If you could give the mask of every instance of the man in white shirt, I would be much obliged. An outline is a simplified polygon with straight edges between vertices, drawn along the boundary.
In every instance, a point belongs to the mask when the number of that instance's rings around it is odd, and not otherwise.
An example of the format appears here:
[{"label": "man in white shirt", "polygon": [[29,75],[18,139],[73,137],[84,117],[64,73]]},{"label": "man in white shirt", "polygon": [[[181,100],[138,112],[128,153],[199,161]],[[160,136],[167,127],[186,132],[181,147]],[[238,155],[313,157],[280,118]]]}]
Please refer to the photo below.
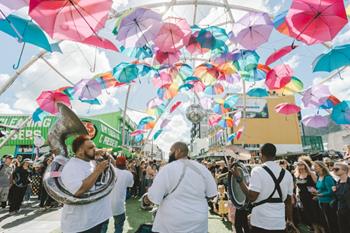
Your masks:
[{"label": "man in white shirt", "polygon": [[[81,135],[74,140],[72,146],[73,152],[75,153],[75,157],[71,158],[64,167],[61,174],[62,181],[67,190],[77,197],[79,197],[90,190],[94,189],[94,186],[98,178],[109,165],[109,161],[107,160],[101,162],[96,165],[95,159],[96,153],[96,146],[87,135]],[[112,215],[112,211],[109,195],[95,202],[82,205],[72,205],[64,204],[61,215],[61,229],[63,233],[75,233],[79,232],[90,233],[100,233],[103,223],[109,219]]]},{"label": "man in white shirt", "polygon": [[291,197],[293,194],[293,179],[291,174],[287,170],[283,169],[276,163],[274,161],[276,154],[276,148],[273,144],[267,143],[260,148],[260,157],[263,165],[252,169],[249,187],[244,183],[237,166],[232,171],[232,172],[243,191],[247,196],[247,197],[253,204],[253,208],[251,216],[252,233],[261,233],[274,232],[279,233],[285,232],[286,226],[286,218],[287,220],[287,224],[294,226],[292,220],[292,208]]},{"label": "man in white shirt", "polygon": [[206,167],[197,162],[192,160],[188,160],[188,148],[186,143],[178,142],[171,146],[170,154],[170,158],[176,158],[174,161],[161,168],[159,172],[156,176],[151,187],[149,188],[147,197],[145,198],[145,202],[151,202],[159,206],[153,225],[152,231],[162,233],[208,233],[208,207],[207,198],[214,198],[217,194],[217,187],[213,177]]},{"label": "man in white shirt", "polygon": [[[134,183],[133,175],[130,171],[126,170],[126,159],[123,155],[116,158],[116,165],[115,172],[117,179],[116,183],[111,194],[111,202],[115,228],[114,233],[122,233],[125,220],[125,204],[127,189],[128,187],[132,187]],[[106,233],[108,226],[108,221],[102,228],[101,233]]]}]

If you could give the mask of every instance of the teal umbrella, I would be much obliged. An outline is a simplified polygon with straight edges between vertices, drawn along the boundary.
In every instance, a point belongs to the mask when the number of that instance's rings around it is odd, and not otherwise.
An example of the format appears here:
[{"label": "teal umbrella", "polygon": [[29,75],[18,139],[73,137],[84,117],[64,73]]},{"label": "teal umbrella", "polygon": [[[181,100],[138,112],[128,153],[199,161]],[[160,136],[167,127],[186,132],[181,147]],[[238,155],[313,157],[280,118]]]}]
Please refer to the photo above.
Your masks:
[{"label": "teal umbrella", "polygon": [[346,44],[346,45],[337,46],[327,53],[319,55],[315,60],[313,63],[313,72],[321,71],[330,72],[340,68],[344,66],[350,65],[350,44]]},{"label": "teal umbrella", "polygon": [[240,71],[250,71],[256,69],[259,62],[260,57],[255,51],[245,50],[241,50],[239,53],[235,54],[236,60],[234,63],[235,67]]},{"label": "teal umbrella", "polygon": [[113,68],[113,75],[119,83],[120,82],[125,83],[129,83],[134,80],[139,76],[139,70],[137,67],[137,65],[124,62],[122,62]]},{"label": "teal umbrella", "polygon": [[248,96],[253,97],[264,97],[268,96],[268,93],[266,89],[262,88],[254,88],[250,90],[247,93]]},{"label": "teal umbrella", "polygon": [[337,124],[350,124],[350,101],[342,101],[342,102],[338,104],[334,107],[331,115],[331,119]]},{"label": "teal umbrella", "polygon": [[40,27],[34,23],[30,20],[19,17],[15,15],[10,15],[5,19],[0,19],[0,30],[9,35],[13,37],[18,39],[19,42],[24,42],[19,59],[17,65],[14,65],[14,69],[18,69],[20,62],[23,52],[25,44],[28,43],[35,45],[46,50],[46,51],[53,52],[52,48],[46,36]]}]

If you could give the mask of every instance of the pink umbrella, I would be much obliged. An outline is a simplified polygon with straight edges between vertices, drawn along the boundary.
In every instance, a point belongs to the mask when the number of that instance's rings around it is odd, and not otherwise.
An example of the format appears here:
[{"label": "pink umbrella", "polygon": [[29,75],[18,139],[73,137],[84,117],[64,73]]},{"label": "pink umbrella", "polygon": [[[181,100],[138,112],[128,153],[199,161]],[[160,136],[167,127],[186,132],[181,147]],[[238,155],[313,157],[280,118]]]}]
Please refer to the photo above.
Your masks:
[{"label": "pink umbrella", "polygon": [[238,21],[235,26],[237,31],[239,31],[235,40],[245,48],[250,50],[254,50],[266,42],[267,42],[273,29],[273,23],[267,13],[249,12]]},{"label": "pink umbrella", "polygon": [[177,51],[188,44],[191,34],[191,29],[185,19],[177,18],[169,18],[166,23],[163,24],[154,42],[157,47],[163,52],[175,52]]},{"label": "pink umbrella", "polygon": [[301,108],[298,106],[294,104],[284,103],[282,103],[275,106],[275,111],[278,113],[285,115],[290,115],[300,112]]},{"label": "pink umbrella", "polygon": [[282,57],[286,55],[296,48],[298,47],[294,45],[288,45],[278,50],[270,55],[267,59],[265,63],[265,65],[269,65],[280,59]]},{"label": "pink umbrella", "polygon": [[210,116],[209,114],[208,121],[209,126],[214,126],[218,124],[218,123],[222,118],[222,116],[218,114],[211,114]]},{"label": "pink umbrella", "polygon": [[282,64],[282,65],[277,66],[273,69],[268,72],[266,78],[265,83],[267,87],[271,90],[280,89],[287,85],[291,80],[293,73],[293,71],[290,66],[286,64]]},{"label": "pink umbrella", "polygon": [[43,91],[40,95],[36,100],[36,101],[38,104],[40,109],[41,109],[52,114],[54,114],[58,113],[58,110],[57,103],[62,103],[70,107],[71,107],[71,105],[70,100],[68,96],[62,93],[53,91]]},{"label": "pink umbrella", "polygon": [[325,116],[317,115],[311,115],[307,116],[302,119],[302,123],[306,126],[308,127],[317,128],[327,127],[329,123],[329,119]]},{"label": "pink umbrella", "polygon": [[114,51],[119,52],[118,48],[109,40],[104,38],[93,35],[89,37],[84,39],[81,43],[91,45],[97,47],[106,49]]},{"label": "pink umbrella", "polygon": [[174,112],[182,103],[181,101],[177,101],[174,105],[171,106],[170,113]]},{"label": "pink umbrella", "polygon": [[169,73],[165,72],[161,72],[159,77],[155,76],[152,80],[153,85],[158,88],[159,88],[167,84],[171,84],[173,80],[172,79],[172,78]]},{"label": "pink umbrella", "polygon": [[165,52],[158,50],[156,53],[155,57],[157,61],[161,64],[172,64],[176,63],[179,59],[181,55],[181,52],[179,51],[175,51],[175,50],[172,52]]},{"label": "pink umbrella", "polygon": [[308,44],[312,44],[331,41],[348,22],[344,5],[344,1],[340,0],[293,0],[292,4],[286,17],[286,21],[291,36]]},{"label": "pink umbrella", "polygon": [[313,86],[313,87],[306,90],[303,95],[302,100],[303,103],[305,107],[318,107],[325,103],[330,95],[331,95],[329,88],[327,85],[316,85],[318,86]]},{"label": "pink umbrella", "polygon": [[148,100],[147,107],[149,109],[155,108],[157,107],[163,103],[163,100],[157,97],[154,98],[149,101]]},{"label": "pink umbrella", "polygon": [[136,130],[132,132],[131,131],[130,136],[133,136],[131,137],[135,136],[146,133],[148,131],[144,130]]},{"label": "pink umbrella", "polygon": [[46,0],[30,0],[29,14],[41,27],[45,31],[54,39],[62,40],[66,39],[80,42],[93,35],[97,36],[98,31],[103,28],[108,17],[108,13],[112,5],[112,0],[62,0],[58,1]]},{"label": "pink umbrella", "polygon": [[77,95],[79,99],[83,99],[88,100],[94,99],[100,95],[101,95],[102,91],[100,84],[94,79],[83,79],[74,85],[75,95]]}]

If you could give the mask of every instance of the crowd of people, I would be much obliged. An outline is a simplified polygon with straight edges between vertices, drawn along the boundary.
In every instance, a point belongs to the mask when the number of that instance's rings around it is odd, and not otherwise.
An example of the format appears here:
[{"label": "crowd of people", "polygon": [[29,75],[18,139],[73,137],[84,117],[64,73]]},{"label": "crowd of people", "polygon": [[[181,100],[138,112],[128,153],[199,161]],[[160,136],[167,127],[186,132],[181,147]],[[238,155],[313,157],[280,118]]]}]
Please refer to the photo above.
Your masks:
[{"label": "crowd of people", "polygon": [[[246,161],[242,161],[250,172],[250,179],[244,179],[235,164],[226,160],[203,160],[199,162],[188,159],[188,149],[185,143],[176,143],[172,146],[168,163],[158,160],[137,158],[127,161],[124,156],[113,157],[100,163],[91,163],[100,152],[87,136],[79,136],[73,143],[73,151],[75,155],[64,168],[62,172],[62,181],[66,188],[77,197],[81,196],[93,187],[96,181],[107,167],[113,165],[117,178],[111,194],[93,203],[78,206],[63,204],[61,227],[63,232],[107,232],[109,218],[114,217],[114,232],[122,232],[125,219],[125,201],[128,197],[141,198],[145,204],[158,206],[154,220],[152,232],[208,232],[208,209],[213,214],[219,215],[224,220],[232,223],[233,232],[242,233],[285,232],[286,228],[308,232],[323,233],[346,233],[350,227],[350,149],[342,158],[332,159],[327,157],[320,161],[314,161],[308,156],[300,156],[296,161],[276,160],[276,147],[268,143],[261,148],[258,163],[250,164]],[[30,196],[35,196],[40,200],[39,205],[43,210],[62,205],[51,198],[44,187],[43,180],[45,169],[54,160],[54,155],[48,155],[38,163],[30,159],[5,155],[0,166],[0,199],[2,208],[9,206],[10,215],[19,212],[22,202]],[[229,175],[233,176],[246,196],[246,204],[238,209],[230,200],[228,180]]]}]

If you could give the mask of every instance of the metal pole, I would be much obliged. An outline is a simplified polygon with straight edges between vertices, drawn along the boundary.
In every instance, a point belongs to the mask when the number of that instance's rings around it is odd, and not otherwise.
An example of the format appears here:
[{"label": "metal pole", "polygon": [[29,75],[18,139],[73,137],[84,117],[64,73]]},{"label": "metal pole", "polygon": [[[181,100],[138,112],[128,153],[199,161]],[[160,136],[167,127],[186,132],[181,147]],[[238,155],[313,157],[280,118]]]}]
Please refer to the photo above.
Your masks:
[{"label": "metal pole", "polygon": [[0,143],[0,148],[2,148],[15,134],[19,132],[19,130],[20,130],[25,127],[28,122],[32,119],[30,115],[29,117],[24,120],[17,128],[16,130],[12,130],[8,136]]},{"label": "metal pole", "polygon": [[127,92],[126,96],[126,98],[125,102],[123,115],[122,136],[122,146],[124,146],[125,140],[125,125],[126,127],[125,121],[128,102],[130,92],[131,88],[131,86],[129,83]]}]

